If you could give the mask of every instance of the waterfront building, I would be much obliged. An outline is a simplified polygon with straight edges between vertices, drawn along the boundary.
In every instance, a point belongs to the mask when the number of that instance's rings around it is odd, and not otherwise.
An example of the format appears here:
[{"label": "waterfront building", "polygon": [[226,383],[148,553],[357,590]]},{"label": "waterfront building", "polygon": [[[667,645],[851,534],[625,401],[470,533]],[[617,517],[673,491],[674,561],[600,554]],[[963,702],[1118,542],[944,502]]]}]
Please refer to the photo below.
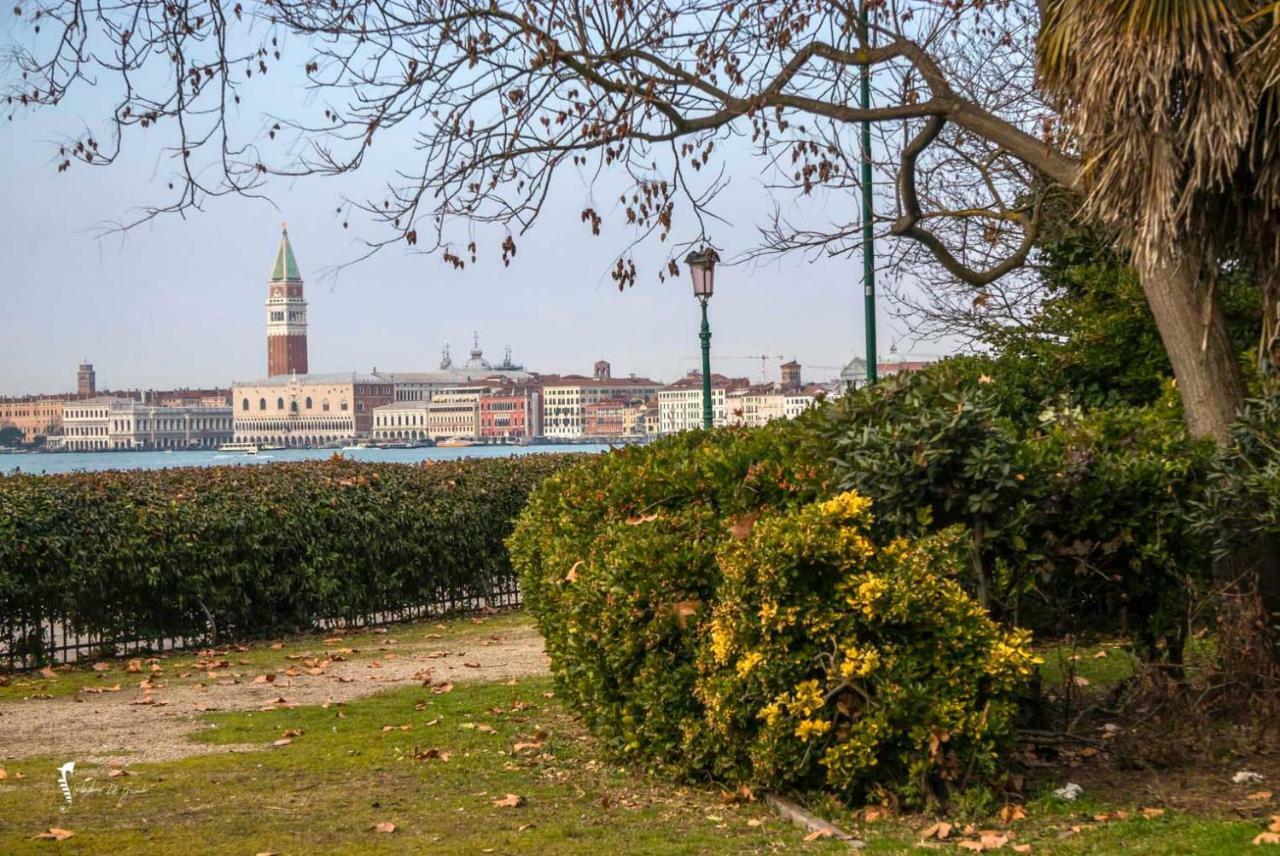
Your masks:
[{"label": "waterfront building", "polygon": [[61,436],[50,439],[50,446],[69,451],[214,448],[232,439],[233,431],[231,407],[225,406],[166,406],[142,403],[131,398],[112,396],[100,396],[66,403],[63,407],[63,428]]},{"label": "waterfront building", "polygon": [[307,304],[303,295],[304,284],[288,236],[286,227],[282,225],[280,242],[268,285],[268,297],[266,302],[267,376],[307,375],[308,369],[307,328]]},{"label": "waterfront building", "polygon": [[660,409],[656,400],[647,403],[644,408],[642,415],[643,432],[645,436],[654,437],[660,435]]},{"label": "waterfront building", "polygon": [[[703,428],[703,397],[701,372],[691,371],[685,377],[659,390],[657,394],[659,409],[659,430],[663,435],[686,430]],[[726,402],[729,391],[751,387],[748,378],[730,378],[714,372],[711,377],[713,425],[720,426],[728,424]]]},{"label": "waterfront building", "polygon": [[419,401],[402,401],[379,406],[374,409],[372,435],[374,440],[380,442],[407,441],[421,441],[428,438],[428,403]]},{"label": "waterfront building", "polygon": [[479,402],[484,390],[468,389],[460,389],[455,391],[438,392],[426,403],[428,436],[434,441],[457,439],[474,440],[479,439]]},{"label": "waterfront building", "polygon": [[232,384],[235,441],[290,446],[313,446],[328,445],[372,435],[374,409],[393,402],[393,386],[378,376],[354,373],[288,375]]},{"label": "waterfront building", "polygon": [[645,434],[644,417],[649,404],[642,400],[611,399],[583,405],[583,435],[592,438],[639,437]]},{"label": "waterfront building", "polygon": [[586,377],[573,375],[552,379],[542,384],[543,400],[543,435],[549,440],[576,440],[588,436],[586,429],[585,407],[591,404],[616,400],[645,402],[653,398],[661,385],[643,377],[613,378],[609,376],[607,363],[597,363],[598,376],[603,365],[603,376]]},{"label": "waterfront building", "polygon": [[69,400],[67,396],[51,395],[28,395],[0,399],[0,427],[14,427],[23,432],[23,443],[36,443],[38,439],[54,436],[61,431],[64,404]]},{"label": "waterfront building", "polygon": [[502,387],[482,395],[479,400],[479,436],[482,441],[502,443],[527,441],[542,434],[542,417],[541,390],[536,387]]}]

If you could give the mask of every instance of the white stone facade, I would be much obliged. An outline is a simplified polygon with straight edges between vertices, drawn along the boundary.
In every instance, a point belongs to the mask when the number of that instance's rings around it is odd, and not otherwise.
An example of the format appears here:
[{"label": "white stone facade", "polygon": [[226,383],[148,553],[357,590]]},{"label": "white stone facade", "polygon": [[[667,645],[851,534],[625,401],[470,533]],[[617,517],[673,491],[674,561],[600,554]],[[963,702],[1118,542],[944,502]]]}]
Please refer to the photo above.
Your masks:
[{"label": "white stone facade", "polygon": [[226,406],[160,406],[143,404],[131,399],[108,397],[66,403],[63,412],[63,432],[55,447],[70,451],[213,448],[232,439],[233,429],[231,408]]}]

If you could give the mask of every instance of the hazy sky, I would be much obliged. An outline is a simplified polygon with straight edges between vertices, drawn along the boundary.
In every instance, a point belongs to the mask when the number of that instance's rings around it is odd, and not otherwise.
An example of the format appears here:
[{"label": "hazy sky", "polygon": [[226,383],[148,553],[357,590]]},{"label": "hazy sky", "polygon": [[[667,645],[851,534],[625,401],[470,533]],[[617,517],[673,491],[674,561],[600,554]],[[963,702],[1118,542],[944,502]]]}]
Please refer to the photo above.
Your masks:
[{"label": "hazy sky", "polygon": [[[123,162],[103,170],[76,165],[68,174],[56,173],[55,141],[95,121],[105,107],[87,90],[63,111],[18,115],[0,128],[0,184],[5,202],[0,213],[0,394],[72,390],[77,361],[94,363],[100,388],[214,386],[265,375],[264,298],[282,220],[287,220],[309,300],[309,358],[311,371],[430,370],[437,366],[442,345],[450,343],[455,361],[464,360],[475,330],[487,357],[496,362],[506,345],[530,369],[543,372],[588,372],[595,359],[609,359],[616,374],[637,373],[669,381],[696,366],[698,313],[687,279],[659,284],[654,273],[664,257],[639,258],[645,267],[636,286],[620,294],[608,276],[612,261],[632,235],[607,217],[603,237],[593,238],[578,217],[588,193],[567,174],[534,230],[519,241],[517,260],[507,269],[492,252],[460,272],[432,257],[387,251],[326,281],[320,273],[359,254],[353,231],[374,228],[354,217],[347,232],[335,212],[343,186],[325,178],[271,185],[269,202],[235,198],[213,200],[205,212],[161,219],[124,235],[99,239],[96,227],[164,197],[166,166],[143,138]],[[721,269],[711,307],[714,371],[760,378],[760,362],[728,358],[764,354],[797,358],[809,367],[805,379],[823,379],[863,348],[862,301],[857,261],[823,260],[813,264],[798,257],[762,267]],[[770,205],[754,161],[743,159],[719,210],[734,221],[712,232],[727,256],[747,248]],[[879,316],[881,354],[906,332],[883,304]],[[941,347],[905,339],[901,349],[937,353]],[[778,359],[769,359],[770,376],[776,377]]]}]

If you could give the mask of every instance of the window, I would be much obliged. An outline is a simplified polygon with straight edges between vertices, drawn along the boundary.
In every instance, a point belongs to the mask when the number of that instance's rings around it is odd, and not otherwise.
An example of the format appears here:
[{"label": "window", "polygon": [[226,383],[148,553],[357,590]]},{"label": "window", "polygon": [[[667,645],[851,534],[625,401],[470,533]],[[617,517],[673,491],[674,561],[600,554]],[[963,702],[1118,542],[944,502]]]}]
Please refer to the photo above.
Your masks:
[{"label": "window", "polygon": [[245,397],[242,402],[242,411],[249,411],[249,400]]},{"label": "window", "polygon": [[313,406],[312,398],[308,396],[305,400],[305,407],[307,410],[311,410]]},{"label": "window", "polygon": [[364,412],[364,401],[358,401],[356,407],[358,412]]},{"label": "window", "polygon": [[284,410],[284,401],[282,397],[277,398],[277,410]]},{"label": "window", "polygon": [[330,409],[329,402],[325,399],[322,403],[322,411],[327,413]]},{"label": "window", "polygon": [[344,412],[348,411],[348,401],[343,400],[340,405],[340,410]]},{"label": "window", "polygon": [[298,404],[296,400],[291,400],[290,405],[290,410],[293,414],[298,412]]},{"label": "window", "polygon": [[259,404],[259,409],[264,411],[267,405],[265,398],[261,398]]}]

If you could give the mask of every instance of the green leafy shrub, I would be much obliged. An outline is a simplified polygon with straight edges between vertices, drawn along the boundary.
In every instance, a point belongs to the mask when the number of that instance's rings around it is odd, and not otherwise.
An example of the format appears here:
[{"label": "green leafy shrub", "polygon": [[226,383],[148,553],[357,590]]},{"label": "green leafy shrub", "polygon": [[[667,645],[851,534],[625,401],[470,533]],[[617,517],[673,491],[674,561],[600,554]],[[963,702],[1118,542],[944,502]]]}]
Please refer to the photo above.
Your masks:
[{"label": "green leafy shrub", "polygon": [[223,636],[255,636],[311,626],[323,618],[347,618],[430,603],[463,603],[481,596],[512,575],[503,542],[532,489],[547,476],[571,464],[570,456],[549,455],[411,466],[360,464],[339,460],[263,466],[108,472],[59,476],[8,475],[0,478],[0,628],[17,629],[56,619],[76,631],[127,640],[203,637],[212,623]]},{"label": "green leafy shrub", "polygon": [[597,734],[617,749],[667,761],[680,751],[682,729],[700,716],[693,693],[695,637],[687,631],[720,583],[715,552],[724,535],[725,520],[768,506],[789,506],[812,499],[822,489],[810,457],[799,454],[801,436],[795,425],[783,423],[756,431],[686,432],[644,447],[632,447],[596,457],[550,478],[535,492],[508,543],[514,565],[521,575],[522,599],[536,619],[561,686]]},{"label": "green leafy shrub", "polygon": [[915,375],[899,376],[844,397],[807,420],[816,446],[827,448],[836,488],[854,490],[873,499],[876,512],[874,535],[880,542],[901,535],[922,535],[958,525],[967,533],[965,587],[1003,619],[1042,630],[1137,629],[1153,650],[1182,638],[1190,579],[1205,575],[1205,541],[1188,528],[1188,514],[1202,483],[1209,449],[1187,438],[1172,387],[1151,407],[1082,408],[1042,403],[1029,413],[1030,397],[1007,387],[1004,376],[984,374],[981,360],[947,361]]},{"label": "green leafy shrub", "polygon": [[[1280,562],[1280,387],[1268,395],[1251,401],[1231,429],[1230,440],[1214,457],[1207,479],[1204,500],[1195,508],[1194,523],[1196,531],[1211,542],[1213,554],[1220,560],[1235,559],[1239,571],[1263,571],[1264,578],[1276,579],[1280,574],[1276,569]],[[1280,591],[1267,593],[1280,601]]]},{"label": "green leafy shrub", "polygon": [[[768,785],[819,784],[850,794],[881,786],[921,801],[965,777],[989,772],[1011,727],[1012,686],[1031,669],[1024,632],[1002,632],[952,578],[957,566],[954,531],[917,542],[895,538],[881,550],[871,541],[868,502],[850,493],[820,502],[830,491],[805,444],[803,426],[783,423],[759,430],[692,433],[592,460],[549,479],[537,490],[508,543],[525,595],[543,633],[560,689],[593,729],[615,749],[690,776],[707,775]],[[879,669],[844,671],[865,650]]]}]

